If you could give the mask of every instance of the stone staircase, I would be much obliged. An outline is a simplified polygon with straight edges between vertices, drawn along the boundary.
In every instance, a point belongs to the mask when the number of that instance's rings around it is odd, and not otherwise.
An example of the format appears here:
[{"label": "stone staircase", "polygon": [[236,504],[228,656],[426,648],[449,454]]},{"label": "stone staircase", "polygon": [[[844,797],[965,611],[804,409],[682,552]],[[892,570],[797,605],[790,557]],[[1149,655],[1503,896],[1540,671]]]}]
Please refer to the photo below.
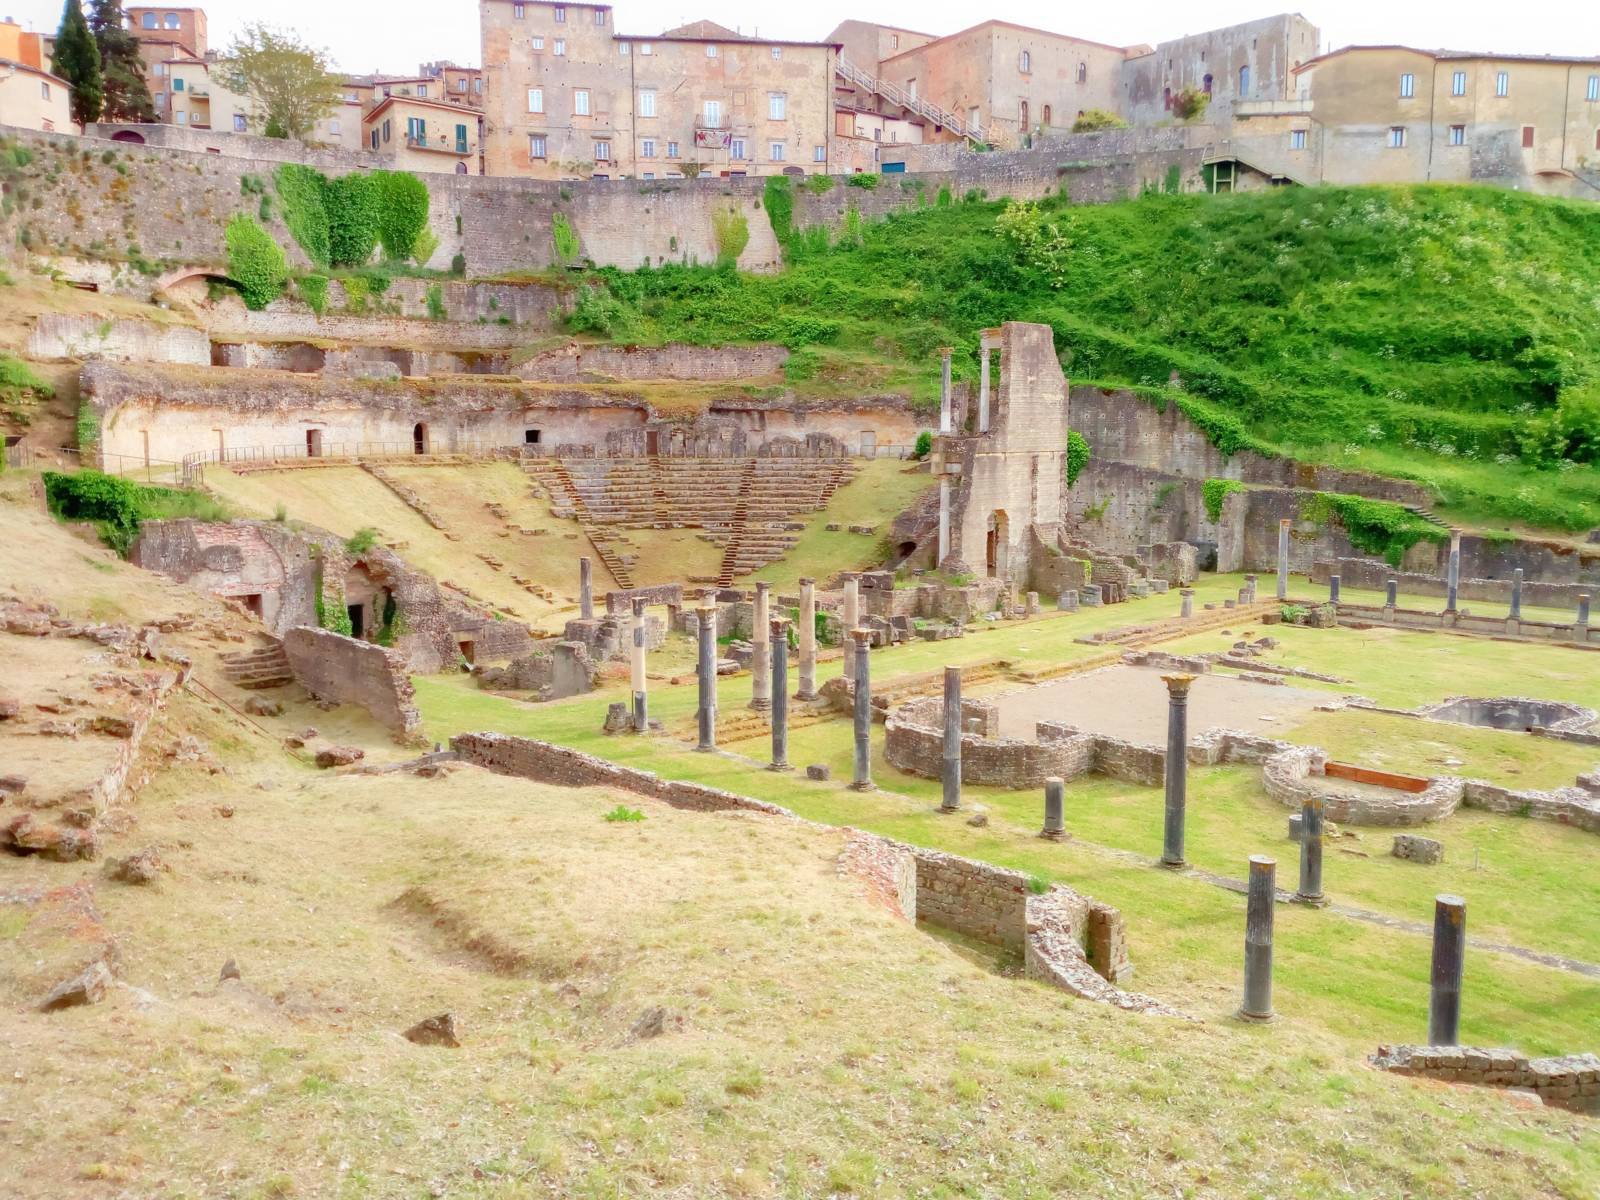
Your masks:
[{"label": "stone staircase", "polygon": [[552,512],[557,516],[571,517],[577,521],[600,559],[621,589],[634,587],[631,573],[618,554],[618,539],[600,529],[587,497],[580,489],[562,459],[551,457],[525,460],[524,471],[539,478],[552,500]]},{"label": "stone staircase", "polygon": [[281,643],[275,640],[269,645],[249,650],[223,654],[220,659],[224,676],[236,686],[249,690],[262,690],[286,686],[295,680]]},{"label": "stone staircase", "polygon": [[1126,649],[1139,649],[1199,633],[1227,627],[1258,622],[1263,615],[1279,611],[1281,603],[1274,598],[1269,600],[1259,600],[1253,604],[1207,610],[1199,607],[1188,621],[1176,616],[1152,622],[1105,631],[1085,640],[1118,645]]}]

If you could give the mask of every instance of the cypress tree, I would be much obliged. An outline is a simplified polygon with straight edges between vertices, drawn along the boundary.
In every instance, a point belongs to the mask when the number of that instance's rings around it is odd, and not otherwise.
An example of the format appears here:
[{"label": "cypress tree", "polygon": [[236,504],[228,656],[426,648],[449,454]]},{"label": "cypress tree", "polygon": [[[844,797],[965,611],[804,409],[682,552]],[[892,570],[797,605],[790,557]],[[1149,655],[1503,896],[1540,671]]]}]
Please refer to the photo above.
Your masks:
[{"label": "cypress tree", "polygon": [[65,0],[61,24],[57,35],[52,70],[71,86],[71,117],[82,126],[96,121],[102,111],[104,90],[99,49],[85,19],[79,0]]},{"label": "cypress tree", "polygon": [[138,41],[125,26],[120,0],[93,0],[88,22],[99,50],[104,84],[104,98],[101,120],[152,124],[157,118],[152,97],[145,76],[145,65],[140,54]]}]

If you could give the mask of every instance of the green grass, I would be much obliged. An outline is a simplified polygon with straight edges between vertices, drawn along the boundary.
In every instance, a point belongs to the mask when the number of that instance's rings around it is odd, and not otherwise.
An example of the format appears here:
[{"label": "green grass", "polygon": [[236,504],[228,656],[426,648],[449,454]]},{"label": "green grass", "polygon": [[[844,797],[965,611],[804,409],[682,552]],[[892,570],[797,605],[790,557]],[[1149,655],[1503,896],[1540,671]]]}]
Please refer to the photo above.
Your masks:
[{"label": "green grass", "polygon": [[1488,188],[1420,187],[1281,189],[1251,196],[1152,195],[1109,205],[1074,207],[1055,197],[1041,213],[1071,247],[1046,269],[1040,255],[1000,230],[1003,205],[975,202],[896,213],[833,245],[820,231],[798,231],[788,242],[789,267],[772,277],[681,266],[595,273],[612,291],[610,336],[629,341],[782,341],[797,353],[789,374],[832,376],[846,363],[899,364],[918,401],[931,406],[937,394],[937,346],[955,345],[957,379],[976,376],[976,331],[1010,319],[1047,322],[1073,378],[1140,388],[1162,402],[1171,372],[1183,380],[1178,402],[1223,446],[1246,446],[1416,479],[1440,490],[1443,510],[1460,519],[1576,530],[1600,524],[1600,475],[1593,431],[1600,341],[1591,301],[1600,280],[1600,208]]}]

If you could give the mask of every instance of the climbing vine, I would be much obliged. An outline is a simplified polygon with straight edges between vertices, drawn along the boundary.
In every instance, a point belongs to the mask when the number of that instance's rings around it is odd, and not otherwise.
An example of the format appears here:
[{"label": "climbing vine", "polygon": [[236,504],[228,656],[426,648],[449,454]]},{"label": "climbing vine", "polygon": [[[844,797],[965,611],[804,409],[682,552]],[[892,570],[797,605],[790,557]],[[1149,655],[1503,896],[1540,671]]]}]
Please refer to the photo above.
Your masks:
[{"label": "climbing vine", "polygon": [[579,240],[566,215],[557,211],[552,217],[551,232],[553,249],[557,262],[563,265],[571,265],[576,261],[580,252]]},{"label": "climbing vine", "polygon": [[749,231],[748,222],[744,214],[731,209],[715,213],[712,220],[714,236],[717,248],[717,261],[720,266],[734,266],[749,242]]},{"label": "climbing vine", "polygon": [[1320,525],[1335,522],[1343,527],[1352,544],[1365,553],[1382,557],[1392,566],[1399,566],[1406,552],[1418,542],[1427,541],[1443,544],[1449,541],[1449,532],[1415,512],[1396,503],[1336,493],[1315,493],[1302,504],[1301,518]]},{"label": "climbing vine", "polygon": [[255,218],[245,213],[236,213],[228,223],[225,236],[230,278],[237,287],[247,308],[258,311],[282,294],[289,276],[287,260],[282,249]]},{"label": "climbing vine", "polygon": [[1214,478],[1205,480],[1202,486],[1202,500],[1209,521],[1216,523],[1220,521],[1224,502],[1229,495],[1244,490],[1244,485],[1236,480]]},{"label": "climbing vine", "polygon": [[1069,489],[1073,485],[1092,454],[1091,448],[1082,434],[1076,431],[1069,431],[1066,452],[1066,478]]},{"label": "climbing vine", "polygon": [[789,176],[773,175],[766,178],[764,188],[764,201],[770,225],[779,244],[786,245],[793,231],[793,215],[794,199],[791,180]]}]

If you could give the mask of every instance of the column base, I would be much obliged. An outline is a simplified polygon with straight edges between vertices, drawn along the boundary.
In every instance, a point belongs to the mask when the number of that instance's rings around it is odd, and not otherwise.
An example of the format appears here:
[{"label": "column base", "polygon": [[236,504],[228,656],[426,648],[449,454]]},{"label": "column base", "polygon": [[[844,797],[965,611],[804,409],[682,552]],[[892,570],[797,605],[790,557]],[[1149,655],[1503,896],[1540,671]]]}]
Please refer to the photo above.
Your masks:
[{"label": "column base", "polygon": [[1258,1014],[1249,1013],[1241,1007],[1235,1014],[1235,1019],[1248,1023],[1265,1024],[1274,1022],[1278,1019],[1276,1013]]},{"label": "column base", "polygon": [[1041,830],[1037,837],[1045,840],[1056,841],[1069,840],[1071,835],[1064,830]]},{"label": "column base", "polygon": [[848,786],[850,790],[861,792],[868,792],[876,790],[876,785],[870,781],[852,781]]},{"label": "column base", "polygon": [[747,707],[751,710],[761,712],[766,712],[771,710],[771,700],[752,700]]},{"label": "column base", "polygon": [[718,748],[713,744],[708,745],[698,745],[694,748],[695,752],[706,753],[715,752]]},{"label": "column base", "polygon": [[1180,870],[1187,869],[1188,865],[1186,861],[1182,860],[1173,861],[1163,858],[1158,861],[1156,865],[1161,868],[1171,870]]},{"label": "column base", "polygon": [[961,804],[951,804],[941,803],[937,810],[939,813],[951,814],[959,812],[961,808]]},{"label": "column base", "polygon": [[807,691],[802,690],[796,692],[793,698],[797,700],[806,702],[815,701],[818,697],[818,693],[814,690]]},{"label": "column base", "polygon": [[1297,893],[1291,898],[1291,902],[1307,907],[1318,908],[1328,907],[1332,902],[1326,895],[1308,896]]},{"label": "column base", "polygon": [[773,772],[786,772],[794,770],[792,765],[787,762],[772,762],[767,765],[766,770]]}]

